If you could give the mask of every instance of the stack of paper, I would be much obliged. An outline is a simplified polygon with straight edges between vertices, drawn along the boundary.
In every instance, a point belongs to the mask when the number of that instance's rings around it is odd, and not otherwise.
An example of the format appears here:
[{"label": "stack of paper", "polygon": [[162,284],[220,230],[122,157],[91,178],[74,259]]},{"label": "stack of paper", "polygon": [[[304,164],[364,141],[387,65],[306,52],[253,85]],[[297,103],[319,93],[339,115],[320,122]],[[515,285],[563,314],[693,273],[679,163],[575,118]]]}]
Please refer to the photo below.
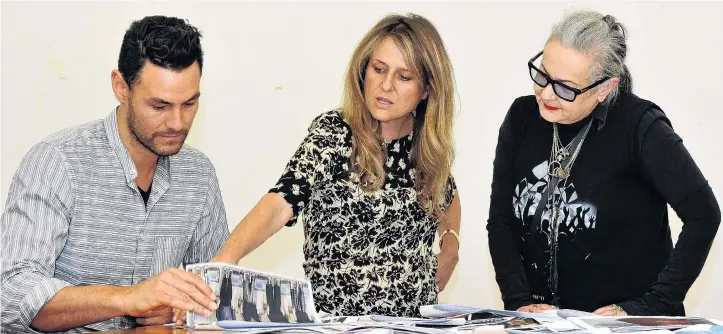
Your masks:
[{"label": "stack of paper", "polygon": [[362,334],[390,334],[394,333],[431,334],[530,334],[580,334],[585,333],[602,334],[643,332],[650,334],[657,332],[687,334],[723,334],[723,330],[712,321],[701,318],[661,317],[603,317],[573,310],[557,310],[540,313],[531,313],[489,309],[459,305],[427,305],[420,308],[421,318],[393,317],[378,315],[332,317],[324,314],[316,314],[311,285],[307,280],[291,278],[220,263],[202,263],[187,266],[186,270],[200,275],[216,294],[220,307],[208,318],[192,312],[187,313],[188,327],[197,330],[239,331],[248,334],[258,334],[283,331],[288,332],[332,334],[352,332]]},{"label": "stack of paper", "polygon": [[626,316],[624,317],[579,317],[569,318],[570,321],[584,329],[607,329],[614,333],[624,333],[661,330],[666,331],[674,331],[684,329],[696,325],[715,325],[711,321],[703,318],[683,317],[655,317],[633,316]]}]

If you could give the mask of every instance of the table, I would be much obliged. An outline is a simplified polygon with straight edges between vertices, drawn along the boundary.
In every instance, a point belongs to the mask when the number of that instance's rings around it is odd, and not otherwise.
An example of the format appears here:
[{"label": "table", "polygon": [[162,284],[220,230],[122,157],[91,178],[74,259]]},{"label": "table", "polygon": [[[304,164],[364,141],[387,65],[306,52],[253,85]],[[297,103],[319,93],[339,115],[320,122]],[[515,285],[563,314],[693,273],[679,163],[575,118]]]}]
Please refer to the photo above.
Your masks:
[{"label": "table", "polygon": [[185,329],[177,329],[165,326],[148,326],[146,327],[139,327],[132,329],[121,330],[107,331],[101,333],[119,334],[142,333],[163,333],[167,334],[170,333],[177,334],[188,333],[192,333]]}]

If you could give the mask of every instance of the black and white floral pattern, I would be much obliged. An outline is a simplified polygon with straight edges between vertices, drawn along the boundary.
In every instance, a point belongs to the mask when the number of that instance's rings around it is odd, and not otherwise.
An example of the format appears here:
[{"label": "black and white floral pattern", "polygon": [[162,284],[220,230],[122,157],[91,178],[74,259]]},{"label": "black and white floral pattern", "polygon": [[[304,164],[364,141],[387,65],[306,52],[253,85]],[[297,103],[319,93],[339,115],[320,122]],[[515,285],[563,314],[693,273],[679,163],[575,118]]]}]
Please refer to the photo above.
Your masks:
[{"label": "black and white floral pattern", "polygon": [[[293,218],[286,224],[291,226],[299,220],[303,221],[305,237],[304,250],[305,260],[304,269],[314,288],[314,297],[317,309],[335,315],[356,315],[379,314],[397,316],[417,316],[421,305],[437,303],[438,289],[434,281],[438,263],[432,247],[439,221],[426,214],[416,200],[414,169],[409,162],[413,134],[399,139],[385,141],[388,154],[386,163],[387,179],[381,190],[371,193],[363,192],[357,173],[351,173],[348,166],[352,147],[351,131],[338,111],[329,111],[317,117],[309,128],[309,133],[288,164],[278,183],[269,191],[281,194],[293,208]],[[450,175],[446,205],[453,199],[456,187]]]}]

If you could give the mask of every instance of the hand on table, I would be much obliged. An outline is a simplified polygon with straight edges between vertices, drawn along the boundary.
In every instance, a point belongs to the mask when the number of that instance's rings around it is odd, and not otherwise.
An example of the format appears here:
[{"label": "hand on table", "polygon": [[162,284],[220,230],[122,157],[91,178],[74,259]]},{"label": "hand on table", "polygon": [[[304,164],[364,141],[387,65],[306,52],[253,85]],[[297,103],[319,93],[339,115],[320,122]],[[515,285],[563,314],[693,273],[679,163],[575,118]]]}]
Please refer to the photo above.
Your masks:
[{"label": "hand on table", "polygon": [[558,308],[554,306],[546,304],[530,304],[532,305],[528,305],[518,308],[517,311],[519,312],[540,313],[541,313],[548,310],[557,310]]},{"label": "hand on table", "polygon": [[173,323],[177,326],[183,326],[186,320],[186,311],[178,309],[174,309],[173,314]]},{"label": "hand on table", "polygon": [[138,324],[144,326],[159,325],[163,325],[171,322],[173,315],[173,309],[169,307],[164,307],[149,311],[139,316],[136,320]]},{"label": "hand on table", "polygon": [[128,287],[120,297],[121,307],[125,314],[144,319],[143,322],[159,321],[163,318],[170,320],[171,309],[175,308],[185,311],[192,311],[207,316],[217,309],[216,296],[208,285],[197,274],[186,272],[177,268],[170,268],[134,286]]},{"label": "hand on table", "polygon": [[616,304],[612,304],[598,309],[594,312],[594,314],[604,316],[624,316],[628,315],[620,306]]}]

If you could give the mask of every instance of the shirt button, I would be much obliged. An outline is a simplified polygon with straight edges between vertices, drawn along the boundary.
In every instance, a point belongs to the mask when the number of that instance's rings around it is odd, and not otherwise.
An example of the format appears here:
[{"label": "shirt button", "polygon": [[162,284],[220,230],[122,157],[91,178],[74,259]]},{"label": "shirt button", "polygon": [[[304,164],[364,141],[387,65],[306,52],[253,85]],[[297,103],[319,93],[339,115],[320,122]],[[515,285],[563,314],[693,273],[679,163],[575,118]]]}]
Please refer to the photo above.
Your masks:
[{"label": "shirt button", "polygon": [[130,173],[131,176],[134,177],[136,176],[136,172],[135,170],[131,170]]}]

